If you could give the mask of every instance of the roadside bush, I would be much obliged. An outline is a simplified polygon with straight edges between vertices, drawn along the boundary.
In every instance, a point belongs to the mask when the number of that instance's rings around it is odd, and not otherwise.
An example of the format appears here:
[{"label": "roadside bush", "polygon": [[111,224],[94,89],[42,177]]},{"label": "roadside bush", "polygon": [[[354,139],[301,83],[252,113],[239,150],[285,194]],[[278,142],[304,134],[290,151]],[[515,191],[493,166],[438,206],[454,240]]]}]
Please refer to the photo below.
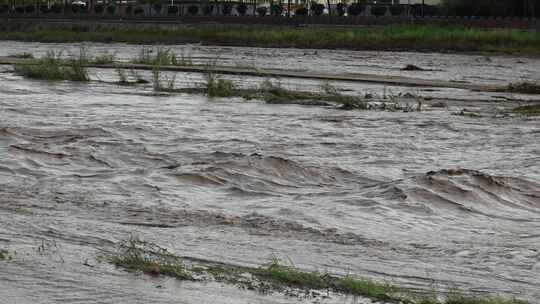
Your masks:
[{"label": "roadside bush", "polygon": [[386,6],[372,6],[371,9],[371,14],[377,17],[384,16],[386,14],[387,8]]},{"label": "roadside bush", "polygon": [[344,3],[341,2],[337,4],[336,9],[339,16],[344,16],[347,9],[347,5]]},{"label": "roadside bush", "polygon": [[199,11],[199,7],[196,5],[190,5],[187,10],[190,15],[197,15]]},{"label": "roadside bush", "polygon": [[311,7],[314,15],[319,16],[323,14],[325,6],[323,4],[317,3],[312,3],[312,5]]},{"label": "roadside bush", "polygon": [[132,15],[133,11],[133,7],[132,5],[128,5],[127,7],[126,5],[125,12],[128,15]]},{"label": "roadside bush", "polygon": [[27,5],[25,9],[25,12],[29,14],[31,14],[35,12],[35,6],[33,5]]},{"label": "roadside bush", "polygon": [[403,7],[400,5],[393,5],[391,6],[390,7],[390,11],[393,16],[397,16],[401,15],[403,11]]},{"label": "roadside bush", "polygon": [[86,11],[86,7],[81,5],[76,4],[72,4],[71,7],[72,12],[75,13],[84,13]]},{"label": "roadside bush", "polygon": [[348,15],[357,16],[361,14],[364,10],[366,8],[362,5],[358,3],[354,3],[350,5],[347,10],[348,10]]},{"label": "roadside bush", "polygon": [[303,7],[299,7],[297,10],[296,8],[295,15],[301,16],[305,16],[309,13],[308,12],[307,8]]},{"label": "roadside bush", "polygon": [[116,7],[113,5],[109,5],[107,8],[107,13],[111,15],[115,14],[116,10]]},{"label": "roadside bush", "polygon": [[144,13],[144,9],[141,7],[136,7],[134,10],[134,14],[137,16],[143,15]]},{"label": "roadside bush", "polygon": [[168,6],[167,11],[168,15],[177,15],[178,13],[178,7],[174,5],[172,6]]},{"label": "roadside bush", "polygon": [[242,16],[244,16],[246,13],[248,8],[246,4],[242,3],[241,3],[236,6],[236,8],[237,12]]},{"label": "roadside bush", "polygon": [[438,14],[441,9],[437,6],[431,5],[426,5],[424,8],[424,14],[428,16],[433,16]]},{"label": "roadside bush", "polygon": [[259,16],[266,16],[268,11],[267,7],[258,7],[256,11]]},{"label": "roadside bush", "polygon": [[162,10],[162,6],[161,3],[157,2],[158,3],[154,3],[153,8],[153,9],[156,13],[161,14]]},{"label": "roadside bush", "polygon": [[9,6],[5,4],[4,5],[0,5],[0,13],[7,13],[9,10]]},{"label": "roadside bush", "polygon": [[104,10],[104,8],[103,4],[96,4],[94,8],[96,14],[103,14]]},{"label": "roadside bush", "polygon": [[270,7],[270,11],[272,15],[276,16],[280,16],[283,12],[283,7],[281,5],[277,4],[274,4]]},{"label": "roadside bush", "polygon": [[25,11],[24,7],[15,7],[15,12],[19,14],[23,14]]},{"label": "roadside bush", "polygon": [[56,3],[51,6],[51,11],[56,14],[58,14],[62,12],[63,8],[63,6],[57,3]]},{"label": "roadside bush", "polygon": [[204,15],[210,15],[213,13],[214,7],[212,5],[208,5],[208,4],[203,6],[202,11]]},{"label": "roadside bush", "polygon": [[39,9],[40,13],[45,14],[49,13],[50,11],[50,9],[45,5],[43,5],[39,7]]},{"label": "roadside bush", "polygon": [[232,11],[233,5],[230,3],[223,3],[222,10],[222,14],[225,15],[230,15]]}]

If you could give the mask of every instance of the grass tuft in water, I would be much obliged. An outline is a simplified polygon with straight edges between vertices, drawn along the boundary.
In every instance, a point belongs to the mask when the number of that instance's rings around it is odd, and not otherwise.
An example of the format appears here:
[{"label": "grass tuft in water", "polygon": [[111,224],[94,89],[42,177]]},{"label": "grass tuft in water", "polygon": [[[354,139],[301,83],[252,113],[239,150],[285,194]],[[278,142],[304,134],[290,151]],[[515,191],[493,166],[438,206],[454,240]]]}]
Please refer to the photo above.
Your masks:
[{"label": "grass tuft in water", "polygon": [[540,103],[535,103],[537,104],[532,104],[520,106],[513,109],[512,111],[515,113],[521,114],[527,116],[540,116]]},{"label": "grass tuft in water", "polygon": [[110,259],[111,263],[118,267],[126,269],[130,271],[139,271],[151,275],[163,275],[173,277],[180,280],[193,280],[193,278],[186,270],[184,265],[180,259],[170,253],[166,249],[151,243],[142,241],[133,237],[128,240],[123,242],[119,245],[118,250]]},{"label": "grass tuft in water", "polygon": [[65,61],[62,57],[62,52],[48,51],[45,56],[34,60],[29,64],[15,64],[14,67],[15,73],[21,76],[34,79],[53,80],[89,81],[89,77],[85,65],[88,63],[85,51],[81,50],[79,57]]},{"label": "grass tuft in water", "polygon": [[132,85],[133,83],[128,80],[128,76],[125,70],[120,68],[116,68],[115,71],[118,77],[118,79],[117,84],[122,85]]},{"label": "grass tuft in water", "polygon": [[110,64],[114,63],[116,58],[116,54],[111,54],[107,52],[106,52],[103,54],[99,55],[94,58],[93,58],[92,62],[96,64]]},{"label": "grass tuft in water", "polygon": [[408,64],[402,68],[400,69],[403,71],[424,71],[426,70],[422,68],[412,64]]},{"label": "grass tuft in water", "polygon": [[518,82],[516,83],[512,83],[508,85],[505,91],[510,92],[516,93],[533,94],[540,94],[540,82]]},{"label": "grass tuft in water", "polygon": [[352,276],[347,276],[342,278],[337,279],[334,283],[335,289],[341,293],[357,295],[368,297],[373,299],[382,300],[390,300],[393,298],[389,296],[389,294],[397,292],[398,288],[390,285],[376,282],[370,280],[353,278]]},{"label": "grass tuft in water", "polygon": [[134,69],[131,69],[130,72],[132,78],[135,79],[135,83],[140,84],[146,84],[151,83],[142,76]]},{"label": "grass tuft in water", "polygon": [[0,260],[4,260],[7,259],[8,255],[9,255],[8,251],[4,249],[0,249]]},{"label": "grass tuft in water", "polygon": [[460,294],[453,292],[448,295],[448,296],[444,304],[528,304],[528,302],[516,299],[509,299],[494,297],[483,297],[468,295]]},{"label": "grass tuft in water", "polygon": [[23,53],[19,53],[6,56],[9,58],[27,59],[33,59],[34,57],[32,53],[24,52]]},{"label": "grass tuft in water", "polygon": [[154,65],[161,65],[159,66],[168,65],[178,65],[177,57],[173,50],[168,48],[158,47],[156,48],[142,48],[139,54],[133,61],[133,63],[141,64]]},{"label": "grass tuft in water", "polygon": [[15,255],[15,252],[9,252],[8,250],[4,249],[0,249],[0,261],[6,260],[9,261],[13,260]]},{"label": "grass tuft in water", "polygon": [[[326,273],[303,271],[291,264],[289,265],[282,264],[278,258],[273,258],[269,263],[257,268],[238,266],[204,260],[178,257],[158,245],[132,237],[128,240],[120,243],[116,252],[108,259],[112,264],[130,271],[140,272],[150,275],[163,275],[172,277],[182,280],[194,280],[193,275],[199,280],[212,279],[219,282],[236,285],[243,288],[254,289],[264,293],[271,291],[278,291],[299,295],[303,293],[290,292],[294,290],[310,294],[315,290],[332,290],[339,293],[360,296],[387,303],[424,304],[528,304],[528,302],[515,299],[510,299],[474,296],[452,292],[448,295],[424,294],[371,280],[356,278],[352,276],[340,277],[332,276]],[[189,261],[188,267],[184,265],[183,260]]]},{"label": "grass tuft in water", "polygon": [[266,268],[261,268],[258,274],[261,277],[283,284],[303,289],[327,289],[329,286],[329,275],[316,272],[305,272],[300,270],[293,266],[287,266],[280,263],[279,259],[273,258]]}]

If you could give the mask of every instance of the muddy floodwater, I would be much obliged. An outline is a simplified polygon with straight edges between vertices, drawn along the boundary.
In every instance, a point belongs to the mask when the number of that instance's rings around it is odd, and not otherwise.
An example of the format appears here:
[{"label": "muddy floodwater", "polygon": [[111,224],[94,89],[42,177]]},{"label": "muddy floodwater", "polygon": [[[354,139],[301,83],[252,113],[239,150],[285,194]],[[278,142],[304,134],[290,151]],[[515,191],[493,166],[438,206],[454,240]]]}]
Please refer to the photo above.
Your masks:
[{"label": "muddy floodwater", "polygon": [[[115,268],[102,257],[132,235],[163,246],[178,255],[238,265],[259,266],[275,256],[294,263],[300,269],[342,275],[353,274],[423,291],[445,291],[456,288],[469,292],[522,298],[537,304],[540,297],[540,119],[533,117],[485,115],[478,118],[455,114],[463,108],[505,108],[540,96],[474,92],[453,89],[415,88],[416,93],[448,99],[448,106],[419,112],[345,111],[331,107],[265,104],[259,101],[185,94],[153,94],[151,85],[124,87],[106,81],[115,78],[113,70],[90,70],[91,83],[53,82],[24,79],[3,66],[0,75],[0,248],[9,251],[14,258],[0,261],[0,303],[371,303],[367,300],[337,295],[315,299],[278,294],[263,294],[213,282],[182,282],[166,277],[152,277]],[[494,84],[540,80],[540,59],[464,55],[176,46],[176,51],[199,61],[216,55],[227,64],[346,73],[368,73]],[[38,55],[54,49],[76,52],[78,45],[0,42],[0,57],[29,51]],[[88,45],[97,53],[107,50],[126,62],[140,51],[140,45]],[[356,83],[335,83],[351,92],[411,91],[407,88]],[[321,84],[302,79],[280,80],[290,86],[311,88]],[[194,74],[178,74],[178,83],[197,83],[202,76]],[[416,64],[432,71],[416,72],[399,71],[405,64]],[[256,80],[245,77],[233,76],[242,85]]]}]

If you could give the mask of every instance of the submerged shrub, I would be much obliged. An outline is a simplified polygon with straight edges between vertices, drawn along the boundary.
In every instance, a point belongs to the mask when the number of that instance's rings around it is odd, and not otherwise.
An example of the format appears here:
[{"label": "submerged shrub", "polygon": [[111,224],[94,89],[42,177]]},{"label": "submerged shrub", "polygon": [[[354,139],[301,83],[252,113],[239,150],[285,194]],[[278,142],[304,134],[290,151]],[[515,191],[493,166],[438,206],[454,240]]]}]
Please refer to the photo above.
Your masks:
[{"label": "submerged shrub", "polygon": [[210,70],[205,74],[206,88],[206,92],[209,97],[230,97],[234,95],[235,87],[233,81],[221,78]]},{"label": "submerged shrub", "polygon": [[159,47],[155,49],[149,48],[142,48],[139,54],[133,61],[134,63],[152,65],[178,65],[176,54],[172,50],[168,48]]},{"label": "submerged shrub", "polygon": [[31,64],[16,64],[14,67],[15,73],[24,77],[36,79],[53,80],[89,81],[89,77],[85,65],[87,63],[82,52],[79,58],[66,61],[62,59],[62,53],[60,52],[49,51],[44,57],[37,59]]},{"label": "submerged shrub", "polygon": [[109,64],[114,62],[116,56],[113,52],[113,54],[106,52],[104,54],[97,56],[91,61],[96,64]]},{"label": "submerged shrub", "polygon": [[154,244],[145,242],[131,237],[128,241],[121,242],[116,253],[110,257],[110,262],[116,266],[121,267],[130,271],[140,271],[146,274],[155,276],[163,274],[181,280],[193,280],[193,277],[187,272],[185,267],[180,258],[173,255],[165,249]]},{"label": "submerged shrub", "polygon": [[540,82],[527,82],[526,81],[522,82],[512,83],[508,85],[505,91],[510,92],[516,93],[535,94],[540,94]]},{"label": "submerged shrub", "polygon": [[303,272],[292,266],[281,265],[278,259],[274,258],[267,268],[263,268],[260,274],[267,278],[280,283],[305,289],[325,289],[329,287],[328,280],[327,281],[328,276],[317,272]]}]

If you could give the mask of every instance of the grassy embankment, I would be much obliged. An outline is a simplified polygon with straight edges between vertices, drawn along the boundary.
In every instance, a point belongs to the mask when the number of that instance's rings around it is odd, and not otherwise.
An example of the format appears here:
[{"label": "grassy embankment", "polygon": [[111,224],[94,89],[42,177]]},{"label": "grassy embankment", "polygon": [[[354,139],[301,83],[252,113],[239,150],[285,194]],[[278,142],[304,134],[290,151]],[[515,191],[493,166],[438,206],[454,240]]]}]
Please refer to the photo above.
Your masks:
[{"label": "grassy embankment", "polygon": [[374,50],[409,50],[463,52],[481,52],[540,56],[540,32],[516,30],[488,30],[469,28],[458,26],[426,25],[393,25],[370,27],[350,27],[346,28],[336,27],[301,27],[258,25],[215,25],[209,24],[187,25],[109,24],[75,23],[57,24],[36,24],[20,22],[0,24],[0,39],[43,42],[77,42],[81,41],[102,42],[122,42],[148,44],[201,43],[211,45],[220,45],[333,49]]},{"label": "grassy embankment", "polygon": [[313,291],[332,291],[342,294],[360,296],[387,303],[424,304],[526,304],[527,302],[514,299],[505,299],[497,297],[482,297],[455,292],[440,297],[434,294],[422,294],[386,283],[365,279],[350,275],[343,277],[333,276],[327,273],[303,271],[292,265],[285,265],[276,258],[269,263],[258,267],[244,267],[220,263],[178,257],[157,245],[132,238],[120,244],[117,250],[108,257],[108,261],[120,268],[153,276],[165,275],[181,280],[203,281],[212,280],[262,292],[277,291],[290,291],[286,294],[296,294],[291,289],[313,295]]}]

